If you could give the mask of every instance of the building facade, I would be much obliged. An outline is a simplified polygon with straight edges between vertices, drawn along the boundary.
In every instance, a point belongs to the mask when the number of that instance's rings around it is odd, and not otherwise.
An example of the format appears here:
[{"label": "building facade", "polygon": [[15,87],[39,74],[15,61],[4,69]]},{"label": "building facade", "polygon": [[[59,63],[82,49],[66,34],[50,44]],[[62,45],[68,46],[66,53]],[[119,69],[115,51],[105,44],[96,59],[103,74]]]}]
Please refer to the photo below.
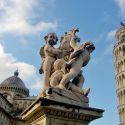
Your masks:
[{"label": "building facade", "polygon": [[116,91],[118,99],[118,108],[120,123],[120,125],[125,125],[125,26],[121,25],[121,26],[117,31],[115,35],[117,43],[116,44],[114,47],[113,54],[114,54],[115,70],[116,87],[117,89]]},{"label": "building facade", "polygon": [[21,118],[21,114],[27,107],[33,103],[36,97],[34,96],[29,96],[29,89],[27,88],[26,87],[22,80],[17,76],[19,75],[18,71],[16,71],[13,76],[10,77],[4,80],[0,85],[0,125],[27,125],[27,123]]}]

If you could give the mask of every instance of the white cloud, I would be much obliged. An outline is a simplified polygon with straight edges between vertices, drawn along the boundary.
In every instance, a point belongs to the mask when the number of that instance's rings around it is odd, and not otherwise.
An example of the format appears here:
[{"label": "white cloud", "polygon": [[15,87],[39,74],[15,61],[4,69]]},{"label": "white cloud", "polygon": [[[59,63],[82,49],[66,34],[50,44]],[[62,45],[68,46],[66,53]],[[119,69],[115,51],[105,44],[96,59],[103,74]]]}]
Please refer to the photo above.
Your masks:
[{"label": "white cloud", "polygon": [[98,56],[96,59],[96,57],[91,59],[91,62],[94,64],[98,64],[102,61],[102,57]]},{"label": "white cloud", "polygon": [[120,9],[122,16],[125,17],[125,0],[116,0],[116,2],[118,5]]},{"label": "white cloud", "polygon": [[[45,31],[51,29],[56,29],[57,27],[57,23],[56,21],[52,22],[48,22],[41,20],[43,21],[38,21],[38,17],[42,18],[42,12],[45,8],[44,7],[44,0],[10,0],[0,0],[0,18],[1,16],[0,23],[0,33],[4,33],[8,32],[11,33],[24,35],[33,34],[41,31]],[[36,10],[34,9],[36,9],[41,12],[36,12]],[[37,18],[37,22],[35,21]],[[49,4],[49,1],[48,2]]]},{"label": "white cloud", "polygon": [[42,83],[39,79],[36,79],[35,82],[35,84],[34,84],[29,88],[34,89],[42,89],[43,88]]},{"label": "white cloud", "polygon": [[114,44],[110,44],[108,45],[107,45],[104,51],[104,55],[111,55],[113,50]]},{"label": "white cloud", "polygon": [[115,43],[115,34],[117,30],[115,29],[113,30],[111,30],[111,31],[107,33],[105,41],[106,41],[106,45],[104,49],[104,55],[112,55],[113,48]]},{"label": "white cloud", "polygon": [[7,78],[13,75],[13,72],[17,69],[18,69],[20,74],[19,76],[25,83],[28,88],[33,89],[37,89],[37,90],[41,89],[43,84],[42,83],[42,78],[39,78],[36,73],[37,72],[36,68],[32,65],[27,63],[18,61],[17,58],[15,58],[12,54],[8,53],[7,54],[4,50],[4,48],[0,43],[0,83]]},{"label": "white cloud", "polygon": [[0,53],[1,55],[4,51],[4,49],[2,45],[0,45]]},{"label": "white cloud", "polygon": [[111,30],[111,31],[107,33],[106,40],[106,41],[112,43],[110,42],[115,41],[115,34],[117,30],[115,29],[113,30]]},{"label": "white cloud", "polygon": [[115,30],[117,29],[113,30],[108,33],[107,34],[107,39],[105,40],[110,41],[111,41],[115,39],[115,34],[117,30]]}]

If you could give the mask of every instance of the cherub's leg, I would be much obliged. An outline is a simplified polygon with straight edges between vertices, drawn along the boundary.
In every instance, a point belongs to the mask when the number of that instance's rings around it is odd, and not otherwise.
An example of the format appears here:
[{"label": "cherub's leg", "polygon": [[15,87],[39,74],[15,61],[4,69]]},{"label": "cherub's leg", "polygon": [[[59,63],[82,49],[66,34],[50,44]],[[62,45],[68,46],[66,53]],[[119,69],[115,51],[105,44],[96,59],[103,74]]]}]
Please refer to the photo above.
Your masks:
[{"label": "cherub's leg", "polygon": [[49,83],[50,71],[44,71],[44,89],[46,89],[51,85]]},{"label": "cherub's leg", "polygon": [[50,61],[46,60],[44,63],[44,89],[47,89],[50,85],[50,81],[49,81],[51,73],[52,68],[54,61],[52,60],[48,60]]},{"label": "cherub's leg", "polygon": [[44,63],[43,61],[40,67],[39,72],[41,74],[43,74],[44,73],[43,68],[43,63]]},{"label": "cherub's leg", "polygon": [[77,85],[79,88],[82,88],[83,85],[85,80],[83,74],[82,76],[82,72],[79,76],[79,81]]},{"label": "cherub's leg", "polygon": [[58,72],[60,73],[52,74],[53,75],[50,81],[50,85],[53,87],[57,87],[58,86],[61,79],[62,79],[63,73],[62,72]]},{"label": "cherub's leg", "polygon": [[77,76],[78,73],[73,70],[70,70],[70,72],[64,75],[59,85],[59,89],[60,87],[61,89],[65,88],[65,85],[72,79]]},{"label": "cherub's leg", "polygon": [[54,78],[51,78],[50,83],[51,87],[56,87],[58,85],[58,81],[56,77],[52,77]]}]

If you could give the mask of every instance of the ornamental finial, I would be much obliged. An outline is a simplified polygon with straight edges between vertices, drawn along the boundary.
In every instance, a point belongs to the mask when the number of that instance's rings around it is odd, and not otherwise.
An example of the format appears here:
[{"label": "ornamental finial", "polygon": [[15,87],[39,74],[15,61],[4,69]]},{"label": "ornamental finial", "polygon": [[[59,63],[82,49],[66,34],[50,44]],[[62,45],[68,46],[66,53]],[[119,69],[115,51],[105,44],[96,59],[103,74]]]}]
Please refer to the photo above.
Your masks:
[{"label": "ornamental finial", "polygon": [[14,76],[16,76],[16,78],[19,74],[18,69],[14,72]]}]

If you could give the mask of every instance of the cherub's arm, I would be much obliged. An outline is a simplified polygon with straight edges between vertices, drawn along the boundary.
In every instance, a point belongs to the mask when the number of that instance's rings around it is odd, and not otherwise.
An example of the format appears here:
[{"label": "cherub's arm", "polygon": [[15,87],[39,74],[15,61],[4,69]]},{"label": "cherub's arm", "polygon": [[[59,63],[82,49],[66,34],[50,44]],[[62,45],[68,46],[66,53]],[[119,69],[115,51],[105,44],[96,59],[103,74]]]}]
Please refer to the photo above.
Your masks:
[{"label": "cherub's arm", "polygon": [[78,49],[79,46],[77,45],[78,39],[80,42],[80,39],[76,36],[76,32],[80,31],[79,30],[78,28],[74,28],[72,29],[71,38],[70,45],[74,50]]},{"label": "cherub's arm", "polygon": [[56,57],[56,55],[60,55],[64,56],[69,54],[70,50],[61,50],[57,48],[49,47],[47,49],[46,47],[46,52],[47,50],[50,54],[54,54]]},{"label": "cherub's arm", "polygon": [[71,37],[70,45],[72,49],[73,47],[73,50],[77,50],[79,46],[77,44],[74,37],[72,39]]},{"label": "cherub's arm", "polygon": [[57,48],[49,47],[47,49],[48,52],[54,54],[54,55],[61,54],[63,51]]},{"label": "cherub's arm", "polygon": [[40,49],[39,53],[41,57],[41,58],[45,58],[44,47],[46,46],[42,46]]}]

